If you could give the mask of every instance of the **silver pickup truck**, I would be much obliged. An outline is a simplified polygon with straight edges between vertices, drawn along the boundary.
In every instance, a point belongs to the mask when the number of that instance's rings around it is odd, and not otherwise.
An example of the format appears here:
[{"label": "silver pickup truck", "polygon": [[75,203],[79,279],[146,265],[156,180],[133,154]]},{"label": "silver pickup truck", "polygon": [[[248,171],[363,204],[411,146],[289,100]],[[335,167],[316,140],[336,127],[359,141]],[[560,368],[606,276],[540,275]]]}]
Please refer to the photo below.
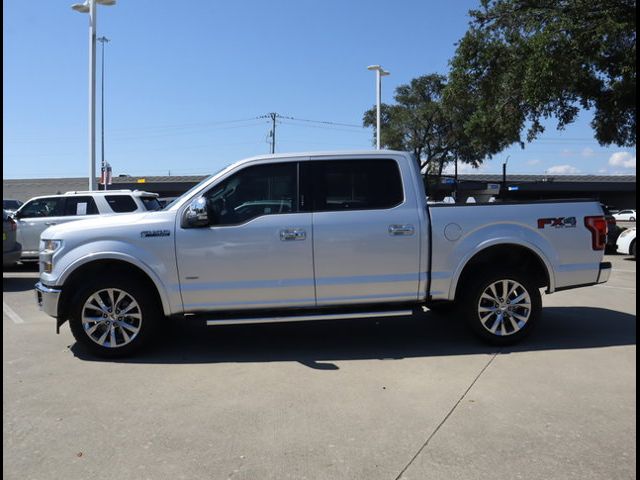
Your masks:
[{"label": "silver pickup truck", "polygon": [[515,342],[527,335],[541,316],[541,288],[548,293],[607,281],[612,265],[602,262],[607,228],[601,207],[594,201],[428,205],[419,167],[410,153],[389,151],[275,154],[240,161],[213,175],[159,211],[99,218],[50,227],[41,235],[40,280],[36,287],[37,302],[45,312],[57,319],[58,330],[67,319],[77,341],[99,356],[128,356],[148,342],[167,316],[199,319],[208,325],[405,316],[425,307],[437,310],[451,310],[465,318],[473,331],[487,341],[500,345]]}]

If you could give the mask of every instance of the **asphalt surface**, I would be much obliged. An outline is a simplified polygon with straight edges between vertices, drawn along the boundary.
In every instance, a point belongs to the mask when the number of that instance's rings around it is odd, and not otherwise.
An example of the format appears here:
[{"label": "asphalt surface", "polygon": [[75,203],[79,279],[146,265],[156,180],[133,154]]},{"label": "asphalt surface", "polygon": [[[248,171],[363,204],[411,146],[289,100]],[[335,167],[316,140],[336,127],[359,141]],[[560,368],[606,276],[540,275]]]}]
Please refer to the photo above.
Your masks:
[{"label": "asphalt surface", "polygon": [[477,342],[457,319],[428,313],[419,318],[222,327],[171,325],[154,348],[131,360],[108,361],[92,358],[75,345],[67,324],[57,336],[53,320],[36,309],[32,288],[38,274],[27,267],[17,267],[3,274],[3,471],[5,479],[404,479],[634,479],[636,475],[636,262],[626,256],[606,256],[615,266],[609,283],[545,296],[543,320],[533,335],[515,348],[494,349]]}]

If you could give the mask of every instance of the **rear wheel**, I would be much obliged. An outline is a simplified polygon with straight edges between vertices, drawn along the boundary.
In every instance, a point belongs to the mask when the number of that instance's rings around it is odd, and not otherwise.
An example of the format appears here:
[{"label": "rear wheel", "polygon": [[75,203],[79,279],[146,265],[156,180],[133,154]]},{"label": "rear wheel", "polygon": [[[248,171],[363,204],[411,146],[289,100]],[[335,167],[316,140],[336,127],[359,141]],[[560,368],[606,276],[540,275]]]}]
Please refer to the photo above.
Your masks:
[{"label": "rear wheel", "polygon": [[526,274],[522,272],[493,272],[474,276],[463,284],[463,299],[461,303],[461,309],[464,317],[472,330],[485,341],[497,345],[509,345],[517,342],[529,334],[539,321],[542,305],[540,292],[535,282]]},{"label": "rear wheel", "polygon": [[120,357],[130,355],[145,346],[153,335],[161,316],[161,312],[153,296],[149,294],[142,283],[129,279],[112,277],[114,278],[99,279],[81,288],[72,301],[73,309],[71,313],[70,326],[75,339],[92,353],[102,357]]}]

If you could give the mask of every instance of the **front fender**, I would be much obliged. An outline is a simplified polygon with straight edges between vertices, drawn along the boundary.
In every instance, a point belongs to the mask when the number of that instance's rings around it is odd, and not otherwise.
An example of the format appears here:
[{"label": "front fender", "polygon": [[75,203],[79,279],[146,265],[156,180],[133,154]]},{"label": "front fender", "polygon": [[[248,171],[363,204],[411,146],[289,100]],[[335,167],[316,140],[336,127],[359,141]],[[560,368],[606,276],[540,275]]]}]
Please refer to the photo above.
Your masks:
[{"label": "front fender", "polygon": [[170,261],[170,258],[164,259],[152,250],[137,249],[125,242],[112,240],[85,244],[63,253],[56,261],[56,265],[52,275],[42,274],[41,277],[43,281],[51,285],[63,286],[73,272],[79,268],[92,262],[103,260],[113,260],[126,262],[140,269],[149,277],[156,287],[159,293],[165,315],[171,315],[181,309],[181,300],[177,288],[177,298],[172,298],[170,285],[177,284],[177,272],[175,268],[175,261]]}]

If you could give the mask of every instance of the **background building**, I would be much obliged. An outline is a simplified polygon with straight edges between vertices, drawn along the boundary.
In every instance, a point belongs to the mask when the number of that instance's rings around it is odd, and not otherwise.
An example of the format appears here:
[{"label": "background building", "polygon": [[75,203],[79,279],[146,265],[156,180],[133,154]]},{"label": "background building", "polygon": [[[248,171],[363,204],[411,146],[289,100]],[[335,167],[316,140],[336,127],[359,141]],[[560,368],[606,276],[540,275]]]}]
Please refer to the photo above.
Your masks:
[{"label": "background building", "polygon": [[[478,201],[486,201],[493,196],[499,199],[514,200],[537,200],[552,199],[593,198],[613,208],[636,208],[636,175],[630,175],[507,175],[506,188],[502,188],[502,175],[466,174],[458,176],[457,189],[454,177],[443,177],[438,184],[429,183],[428,192],[430,199],[441,200],[447,196],[457,195],[457,201],[466,201],[468,197],[473,197]],[[47,195],[87,189],[87,178],[52,178],[50,179],[3,179],[3,198],[10,198],[25,201],[35,196]],[[158,193],[161,198],[177,197],[207,177],[203,176],[154,176],[142,177],[120,176],[114,178],[108,189],[137,189]]]}]

